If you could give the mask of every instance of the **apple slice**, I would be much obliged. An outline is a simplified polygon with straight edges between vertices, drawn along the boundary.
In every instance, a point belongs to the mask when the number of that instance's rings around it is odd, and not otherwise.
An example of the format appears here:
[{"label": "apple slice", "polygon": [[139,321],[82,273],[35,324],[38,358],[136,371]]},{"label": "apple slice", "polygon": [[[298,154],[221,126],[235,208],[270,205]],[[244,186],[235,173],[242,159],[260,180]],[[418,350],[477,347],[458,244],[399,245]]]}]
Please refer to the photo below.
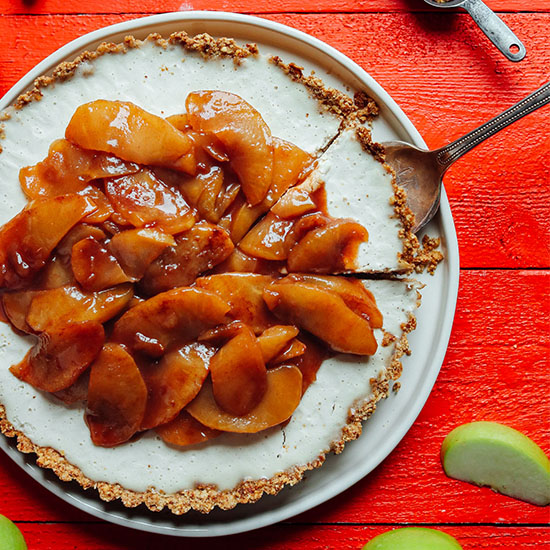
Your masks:
[{"label": "apple slice", "polygon": [[4,515],[0,514],[0,548],[8,550],[27,550],[27,545],[21,532],[15,524]]},{"label": "apple slice", "polygon": [[116,257],[125,273],[136,280],[141,279],[149,266],[167,247],[175,245],[176,241],[172,235],[150,228],[142,228],[123,231],[114,235],[110,241],[108,247],[112,254]]},{"label": "apple slice", "polygon": [[304,274],[291,274],[278,281],[282,283],[302,282],[311,285],[320,287],[333,292],[339,295],[350,309],[367,320],[368,320],[372,328],[381,328],[383,324],[383,317],[377,307],[374,295],[358,280],[339,276],[335,276]]},{"label": "apple slice", "polygon": [[11,324],[21,331],[30,334],[35,332],[26,321],[26,319],[33,297],[40,291],[32,290],[22,290],[20,291],[16,291],[3,293],[1,297],[2,301],[3,310]]},{"label": "apple slice", "polygon": [[267,371],[267,390],[261,402],[245,416],[237,416],[229,414],[219,407],[214,397],[212,389],[212,383],[207,379],[197,397],[188,405],[186,410],[203,425],[223,431],[241,433],[255,433],[279,424],[290,418],[300,401],[302,393],[302,376],[300,370],[293,366],[281,366]]},{"label": "apple slice", "polygon": [[122,159],[144,165],[171,165],[190,150],[192,143],[189,138],[164,119],[152,114],[129,102],[101,100],[97,100],[78,107],[66,128],[65,136],[70,142],[83,148],[111,153]]},{"label": "apple slice", "polygon": [[269,213],[261,220],[249,231],[239,243],[239,248],[245,253],[251,256],[268,260],[284,260],[288,257],[293,241],[288,238],[294,226],[294,221],[281,219],[271,213]]},{"label": "apple slice", "polygon": [[377,344],[372,328],[367,320],[353,312],[337,294],[324,289],[298,282],[294,283],[283,283],[275,282],[265,288],[264,299],[269,309],[283,321],[290,323],[310,332],[322,340],[335,351],[360,355],[372,355],[376,352]]},{"label": "apple slice", "polygon": [[84,289],[91,291],[100,291],[124,283],[134,281],[122,269],[116,258],[109,252],[105,246],[91,236],[76,243],[72,248],[71,261],[72,270],[76,279]]},{"label": "apple slice", "polygon": [[254,334],[248,326],[242,325],[236,335],[227,342],[214,356],[210,363],[210,367],[213,395],[217,403],[225,412],[238,416],[242,416],[249,413],[263,398],[267,388],[266,368],[262,355],[262,350]]},{"label": "apple slice", "polygon": [[267,328],[257,339],[261,349],[263,358],[266,364],[283,352],[288,346],[292,339],[296,337],[299,332],[298,328],[292,325],[278,325]]},{"label": "apple slice", "polygon": [[117,287],[98,292],[86,292],[75,286],[65,286],[55,289],[38,291],[31,301],[26,320],[30,327],[36,331],[44,331],[59,322],[71,322],[96,321],[100,323],[104,323],[122,311],[133,297],[133,284],[124,284]]},{"label": "apple slice", "polygon": [[88,185],[89,181],[100,178],[127,174],[139,171],[138,164],[125,162],[115,156],[102,152],[83,149],[64,139],[58,139],[51,144],[48,155],[43,161],[35,165],[22,168],[19,174],[19,178],[23,192],[30,199],[55,196],[83,191]]},{"label": "apple slice", "polygon": [[85,420],[90,430],[91,438],[95,445],[106,447],[112,447],[128,441],[138,430],[141,424],[145,413],[147,398],[147,388],[133,357],[120,345],[109,343],[104,346],[99,356],[91,367]]},{"label": "apple slice", "polygon": [[225,273],[199,278],[196,282],[197,286],[213,292],[219,296],[229,304],[231,308],[227,316],[233,320],[238,320],[251,327],[255,334],[259,334],[269,327],[278,323],[275,317],[268,309],[263,298],[263,292],[265,287],[275,280],[272,276],[248,273]]},{"label": "apple slice", "polygon": [[185,232],[176,237],[176,245],[167,249],[148,267],[139,287],[146,293],[150,295],[177,287],[191,285],[198,276],[226,259],[233,250],[233,244],[226,232],[222,229],[205,221],[201,221]]},{"label": "apple slice", "polygon": [[192,343],[166,353],[158,363],[140,367],[140,369],[148,390],[148,397],[145,415],[140,430],[150,429],[170,421],[176,417],[179,413],[191,400],[195,398],[208,374],[209,362],[216,349],[204,344]]},{"label": "apple slice", "polygon": [[540,447],[529,438],[513,428],[494,422],[479,421],[461,425],[448,434],[441,447],[441,458],[446,474],[450,477],[482,486],[489,486],[494,490],[517,499],[541,506],[550,505],[550,461]]},{"label": "apple slice", "polygon": [[89,199],[75,194],[70,194],[52,198],[40,199],[30,202],[21,212],[0,228],[0,288],[16,289],[22,286],[40,269],[44,266],[51,252],[71,228],[79,221],[87,215],[96,210],[95,206]]},{"label": "apple slice", "polygon": [[195,131],[214,134],[224,146],[232,167],[238,176],[244,193],[249,204],[256,205],[264,199],[272,182],[273,162],[273,149],[270,130],[258,111],[237,95],[221,91],[199,91],[188,94],[186,104],[189,122]]},{"label": "apple slice", "polygon": [[135,306],[128,311],[116,322],[112,336],[112,340],[125,345],[131,350],[141,352],[152,357],[161,357],[169,347],[180,342],[183,343],[195,339],[206,330],[227,321],[226,314],[230,308],[228,304],[215,294],[206,290],[195,288],[181,287],[157,295]]},{"label": "apple slice", "polygon": [[89,366],[102,349],[104,341],[104,332],[102,324],[92,321],[78,323],[60,324],[39,335],[37,344],[32,347],[20,363],[11,367],[10,370],[16,377],[38,389],[49,392],[56,392],[70,387]]},{"label": "apple slice", "polygon": [[331,220],[327,225],[308,232],[292,249],[288,255],[287,265],[290,272],[336,273],[352,270],[355,266],[354,262],[359,244],[368,240],[367,230],[361,225],[353,220],[341,219]]},{"label": "apple slice", "polygon": [[272,359],[270,363],[270,366],[282,363],[287,363],[291,360],[301,356],[305,353],[306,345],[297,339],[293,339],[284,351]]},{"label": "apple slice", "polygon": [[429,528],[411,527],[407,527],[385,532],[375,537],[364,546],[362,550],[462,550],[461,546],[454,538],[444,532]]},{"label": "apple slice", "polygon": [[193,226],[196,220],[196,213],[187,203],[179,191],[166,185],[151,171],[147,169],[143,169],[136,173],[114,178],[105,178],[105,191],[116,213],[125,221],[135,227],[155,226],[172,235],[187,230]]},{"label": "apple slice", "polygon": [[171,421],[154,429],[164,442],[178,446],[185,446],[200,443],[214,438],[220,435],[221,431],[212,429],[205,426],[196,420],[186,411],[182,411],[179,415]]},{"label": "apple slice", "polygon": [[304,342],[305,348],[304,353],[293,360],[289,363],[299,368],[302,374],[302,393],[304,393],[307,389],[316,379],[316,375],[323,361],[330,356],[330,351],[316,339],[307,335],[302,333],[299,339]]},{"label": "apple slice", "polygon": [[78,242],[89,237],[92,237],[99,241],[100,241],[106,238],[105,232],[99,227],[84,223],[79,223],[73,227],[59,243],[55,250],[58,255],[70,257],[71,255],[73,246]]}]

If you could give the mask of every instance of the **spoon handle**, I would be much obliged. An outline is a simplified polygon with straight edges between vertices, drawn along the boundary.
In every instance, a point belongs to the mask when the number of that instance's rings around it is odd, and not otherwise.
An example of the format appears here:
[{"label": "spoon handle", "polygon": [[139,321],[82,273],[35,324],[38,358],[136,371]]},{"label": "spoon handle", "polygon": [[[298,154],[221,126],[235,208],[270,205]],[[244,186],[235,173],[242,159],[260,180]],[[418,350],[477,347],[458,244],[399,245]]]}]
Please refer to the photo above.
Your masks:
[{"label": "spoon handle", "polygon": [[526,50],[523,44],[504,22],[490,9],[484,4],[482,0],[466,0],[462,6],[472,17],[481,29],[499,50],[511,61],[520,61],[526,56]]},{"label": "spoon handle", "polygon": [[499,115],[489,121],[461,138],[434,152],[438,163],[444,173],[450,165],[467,152],[492,135],[540,107],[550,103],[550,82],[545,84],[537,90]]}]

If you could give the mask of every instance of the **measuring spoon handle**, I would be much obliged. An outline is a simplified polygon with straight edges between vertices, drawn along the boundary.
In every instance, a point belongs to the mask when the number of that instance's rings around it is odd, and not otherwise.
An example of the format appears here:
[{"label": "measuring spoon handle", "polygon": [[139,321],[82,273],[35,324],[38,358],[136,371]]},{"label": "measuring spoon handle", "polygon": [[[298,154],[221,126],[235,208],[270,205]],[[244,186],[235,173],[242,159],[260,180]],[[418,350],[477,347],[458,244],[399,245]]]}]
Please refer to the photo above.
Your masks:
[{"label": "measuring spoon handle", "polygon": [[522,60],[526,54],[526,50],[524,45],[503,21],[490,9],[484,4],[482,0],[466,0],[462,6],[472,17],[481,29],[493,43],[509,60],[517,62]]},{"label": "measuring spoon handle", "polygon": [[546,104],[550,103],[550,81],[502,113],[476,129],[448,145],[434,152],[438,164],[441,168],[442,173],[446,171],[448,167],[464,154],[492,135],[526,115]]}]

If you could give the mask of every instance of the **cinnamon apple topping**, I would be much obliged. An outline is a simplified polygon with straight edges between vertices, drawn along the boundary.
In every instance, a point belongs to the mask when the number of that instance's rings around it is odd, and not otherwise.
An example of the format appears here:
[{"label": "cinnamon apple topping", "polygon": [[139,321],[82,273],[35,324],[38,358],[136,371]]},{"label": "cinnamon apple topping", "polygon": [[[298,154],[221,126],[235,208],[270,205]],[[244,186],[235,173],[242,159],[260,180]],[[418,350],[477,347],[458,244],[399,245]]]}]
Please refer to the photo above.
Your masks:
[{"label": "cinnamon apple topping", "polygon": [[128,102],[99,100],[80,106],[72,116],[63,138],[53,143],[45,160],[20,170],[20,184],[30,203],[0,230],[0,290],[4,314],[15,330],[36,336],[36,343],[11,372],[19,379],[68,403],[85,401],[85,418],[94,444],[111,448],[153,428],[166,443],[181,446],[203,442],[225,432],[254,433],[285,422],[293,413],[324,359],[334,352],[372,356],[378,347],[373,331],[383,325],[374,297],[358,280],[337,275],[352,271],[358,246],[369,238],[366,229],[353,220],[332,218],[327,210],[323,185],[307,179],[315,160],[296,146],[274,136],[260,114],[239,96],[221,91],[197,91],[187,96],[184,111],[164,119]]}]

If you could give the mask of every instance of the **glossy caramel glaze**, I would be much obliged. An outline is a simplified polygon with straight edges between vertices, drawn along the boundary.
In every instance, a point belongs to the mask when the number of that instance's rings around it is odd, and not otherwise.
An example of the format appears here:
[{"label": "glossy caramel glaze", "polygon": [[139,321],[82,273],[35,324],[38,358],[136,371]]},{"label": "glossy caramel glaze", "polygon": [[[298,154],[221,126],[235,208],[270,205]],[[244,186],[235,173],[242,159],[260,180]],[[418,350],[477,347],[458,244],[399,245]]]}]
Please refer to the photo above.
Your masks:
[{"label": "glossy caramel glaze", "polygon": [[77,108],[64,137],[54,142],[44,161],[21,169],[20,182],[31,203],[0,230],[0,283],[3,313],[16,330],[39,338],[22,362],[11,369],[15,376],[65,403],[86,402],[86,421],[94,444],[110,447],[129,441],[135,434],[153,428],[167,443],[181,446],[208,440],[223,431],[251,433],[288,421],[325,358],[336,351],[371,356],[377,349],[372,330],[383,325],[375,300],[360,283],[328,274],[351,271],[358,245],[369,237],[365,229],[353,220],[331,218],[322,183],[307,180],[315,159],[294,145],[272,135],[258,111],[237,96],[219,90],[191,93],[186,102],[188,112],[162,119],[126,102],[100,100]]}]

